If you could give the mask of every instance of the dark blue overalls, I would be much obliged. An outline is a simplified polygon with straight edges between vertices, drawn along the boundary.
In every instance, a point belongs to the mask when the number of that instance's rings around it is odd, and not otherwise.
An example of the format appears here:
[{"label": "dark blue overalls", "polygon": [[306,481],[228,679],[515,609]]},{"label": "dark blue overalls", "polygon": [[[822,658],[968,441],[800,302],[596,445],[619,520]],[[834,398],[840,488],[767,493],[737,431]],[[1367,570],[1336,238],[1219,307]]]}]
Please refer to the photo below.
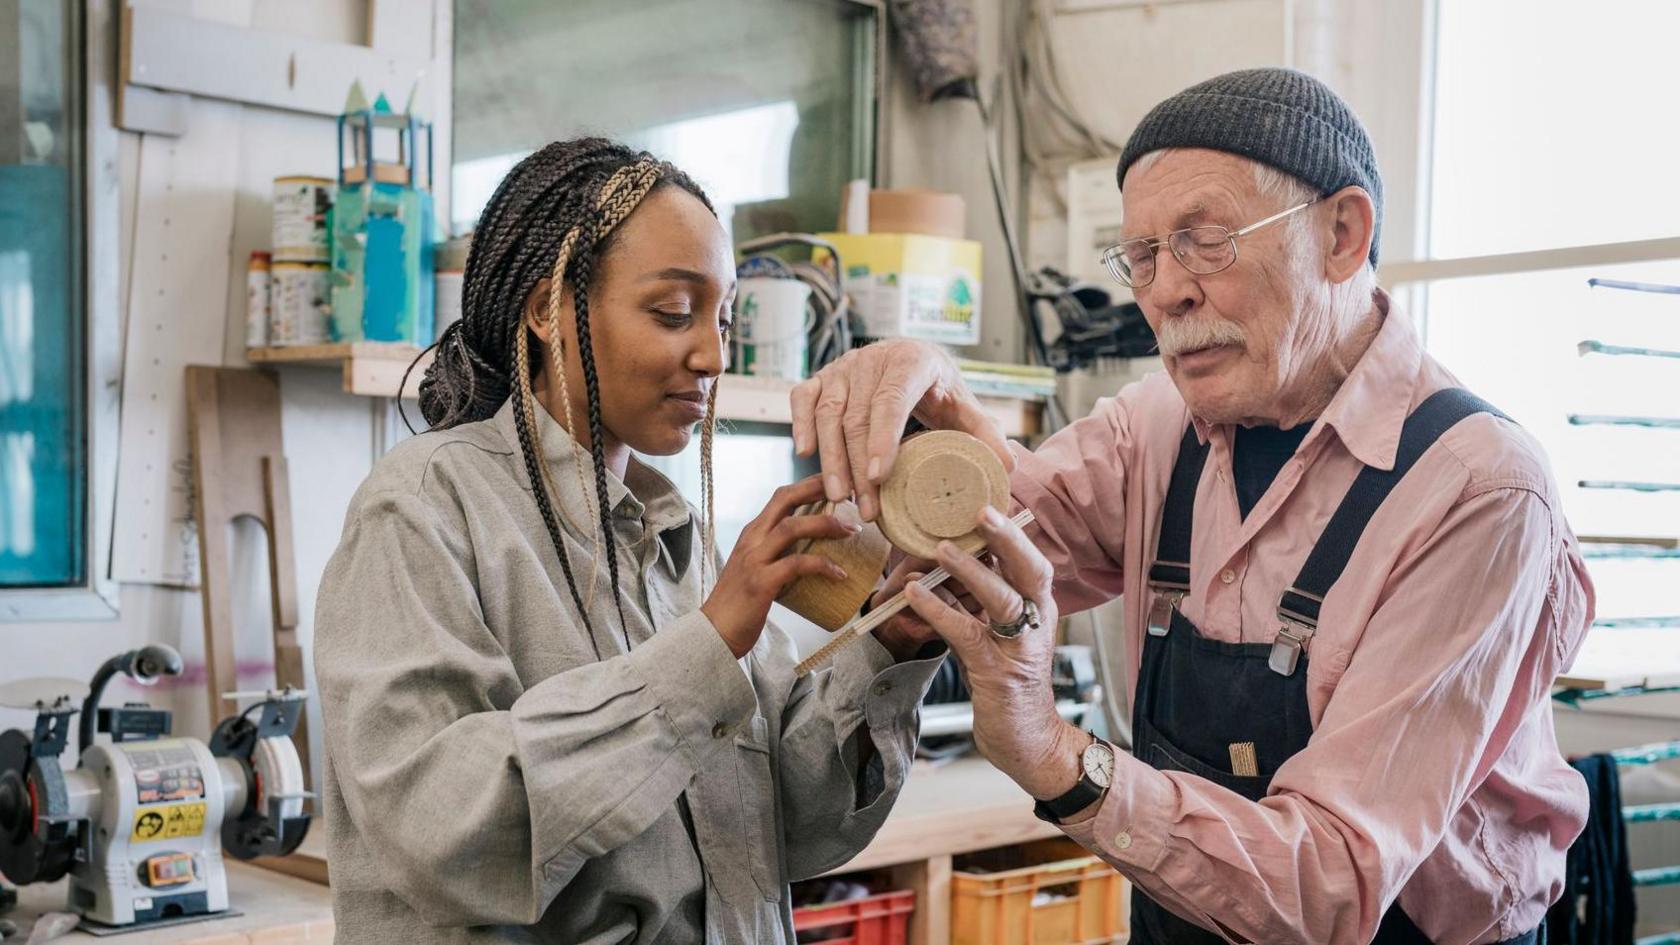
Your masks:
[{"label": "dark blue overalls", "polygon": [[[1157,769],[1193,773],[1255,802],[1266,796],[1274,773],[1311,739],[1304,649],[1316,630],[1321,603],[1345,568],[1366,525],[1392,489],[1440,435],[1470,414],[1498,411],[1464,390],[1446,389],[1427,398],[1404,422],[1393,470],[1362,468],[1291,587],[1283,594],[1277,611],[1282,627],[1273,643],[1231,643],[1204,638],[1176,606],[1190,590],[1190,556],[1195,492],[1208,451],[1190,427],[1181,441],[1165,504],[1156,557],[1148,576],[1153,597],[1133,711],[1134,755]],[[1171,913],[1134,888],[1132,909],[1133,945],[1217,945],[1219,936]],[[1376,945],[1429,945],[1429,940],[1395,903],[1385,914],[1372,942]],[[1543,945],[1544,925],[1501,945]]]}]

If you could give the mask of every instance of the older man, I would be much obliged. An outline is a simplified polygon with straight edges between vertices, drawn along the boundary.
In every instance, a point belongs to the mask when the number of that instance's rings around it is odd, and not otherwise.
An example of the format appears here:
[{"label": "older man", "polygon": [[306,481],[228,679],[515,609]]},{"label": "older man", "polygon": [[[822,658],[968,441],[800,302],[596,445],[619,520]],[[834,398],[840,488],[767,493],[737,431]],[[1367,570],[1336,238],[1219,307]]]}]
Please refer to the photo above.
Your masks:
[{"label": "older man", "polygon": [[[1131,289],[1158,338],[1167,371],[1130,386],[1033,452],[1006,445],[945,355],[928,345],[894,340],[852,353],[795,391],[796,447],[820,454],[831,496],[856,492],[869,514],[907,417],[980,435],[1011,462],[1013,499],[1037,516],[1025,535],[995,515],[987,520],[997,572],[943,548],[942,562],[985,609],[972,616],[950,598],[911,588],[913,609],[948,641],[967,670],[981,749],[1037,800],[1039,812],[1135,881],[1133,942],[1478,943],[1543,941],[1542,916],[1560,890],[1566,850],[1585,820],[1587,793],[1556,747],[1547,693],[1589,626],[1593,594],[1541,449],[1519,426],[1460,388],[1374,281],[1382,187],[1367,135],[1345,103],[1319,82],[1294,71],[1262,69],[1221,76],[1165,100],[1138,126],[1119,163],[1125,238],[1104,260]],[[1127,600],[1126,669],[1135,726],[1132,754],[1120,754],[1057,718],[1048,684],[1055,616],[1117,597]]]}]

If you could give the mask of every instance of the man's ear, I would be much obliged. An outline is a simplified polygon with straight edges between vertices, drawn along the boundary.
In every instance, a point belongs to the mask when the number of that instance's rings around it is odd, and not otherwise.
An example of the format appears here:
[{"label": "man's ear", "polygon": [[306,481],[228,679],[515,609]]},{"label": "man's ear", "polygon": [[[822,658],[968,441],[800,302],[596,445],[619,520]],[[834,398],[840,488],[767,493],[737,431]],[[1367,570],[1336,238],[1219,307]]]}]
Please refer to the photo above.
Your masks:
[{"label": "man's ear", "polygon": [[1361,187],[1350,185],[1324,198],[1330,213],[1331,237],[1325,260],[1326,275],[1332,284],[1342,284],[1355,276],[1368,262],[1374,231],[1375,208],[1371,196]]}]

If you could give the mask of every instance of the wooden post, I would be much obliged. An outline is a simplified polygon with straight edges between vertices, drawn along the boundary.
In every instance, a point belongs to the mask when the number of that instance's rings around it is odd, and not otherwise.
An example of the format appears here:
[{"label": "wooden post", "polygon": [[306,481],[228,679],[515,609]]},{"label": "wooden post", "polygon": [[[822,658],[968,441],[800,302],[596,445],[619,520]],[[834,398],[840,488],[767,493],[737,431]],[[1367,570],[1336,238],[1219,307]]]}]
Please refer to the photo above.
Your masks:
[{"label": "wooden post", "polygon": [[910,945],[950,945],[952,856],[946,854],[890,867],[894,887],[913,889],[916,893],[915,910],[911,917],[909,940]]}]

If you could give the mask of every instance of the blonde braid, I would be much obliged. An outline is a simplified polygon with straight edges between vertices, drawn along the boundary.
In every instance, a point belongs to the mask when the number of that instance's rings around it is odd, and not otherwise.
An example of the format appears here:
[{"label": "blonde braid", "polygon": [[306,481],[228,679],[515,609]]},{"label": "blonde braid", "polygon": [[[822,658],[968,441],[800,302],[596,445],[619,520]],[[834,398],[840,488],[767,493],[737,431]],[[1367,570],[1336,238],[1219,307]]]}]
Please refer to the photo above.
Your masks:
[{"label": "blonde braid", "polygon": [[[580,228],[576,227],[566,232],[558,251],[552,273],[545,321],[550,340],[546,356],[552,367],[560,394],[562,413],[560,424],[568,435],[568,443],[579,488],[592,519],[600,519],[601,512],[589,487],[581,452],[572,423],[572,409],[563,357],[559,347],[562,298],[567,272],[581,239]],[[592,242],[597,242],[626,218],[659,180],[661,169],[657,162],[642,160],[616,171],[603,186],[597,205],[602,217],[594,227]],[[525,396],[524,405],[536,450],[541,457],[540,427],[536,424],[529,385],[529,361],[527,333],[521,330],[517,342],[516,358]],[[592,544],[590,577],[587,585],[585,606],[593,612],[604,540],[602,528],[588,528]],[[565,516],[565,506],[557,501],[558,494],[548,464],[540,462],[541,480],[540,486]]]},{"label": "blonde braid", "polygon": [[[546,313],[546,324],[550,339],[549,354],[560,395],[562,408],[561,426],[568,433],[568,446],[579,488],[593,522],[601,517],[583,467],[585,457],[578,445],[577,436],[572,425],[572,409],[563,356],[559,345],[563,288],[567,269],[575,252],[579,237],[579,230],[575,228],[567,232],[560,246],[551,278],[551,286]],[[586,596],[586,605],[593,609],[601,559],[603,537],[600,529],[592,526],[589,530],[592,546],[590,574]],[[553,487],[545,464],[544,477],[553,495]]]},{"label": "blonde braid", "polygon": [[708,578],[715,580],[715,540],[716,536],[714,482],[712,472],[712,462],[716,423],[716,404],[718,393],[719,379],[714,378],[708,396],[706,415],[703,421],[701,446],[702,508],[703,525],[702,538],[702,595],[709,590]]}]

